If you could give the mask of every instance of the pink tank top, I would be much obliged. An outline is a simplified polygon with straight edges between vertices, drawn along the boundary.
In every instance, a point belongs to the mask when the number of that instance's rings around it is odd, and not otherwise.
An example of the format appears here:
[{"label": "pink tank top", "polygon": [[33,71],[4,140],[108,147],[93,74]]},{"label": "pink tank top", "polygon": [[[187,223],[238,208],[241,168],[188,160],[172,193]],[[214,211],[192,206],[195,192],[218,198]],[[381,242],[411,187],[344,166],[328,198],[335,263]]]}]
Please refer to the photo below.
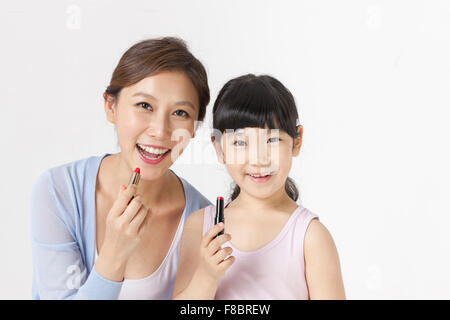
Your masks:
[{"label": "pink tank top", "polygon": [[[248,252],[240,251],[229,242],[225,243],[222,247],[230,246],[233,250],[232,255],[236,258],[234,263],[227,271],[219,283],[215,298],[219,300],[274,300],[289,299],[308,300],[309,296],[305,275],[305,268],[303,252],[303,245],[305,233],[310,221],[318,216],[300,205],[291,215],[279,234],[270,242],[257,250]],[[211,205],[204,209],[203,235],[214,225],[215,211],[215,206]]]}]

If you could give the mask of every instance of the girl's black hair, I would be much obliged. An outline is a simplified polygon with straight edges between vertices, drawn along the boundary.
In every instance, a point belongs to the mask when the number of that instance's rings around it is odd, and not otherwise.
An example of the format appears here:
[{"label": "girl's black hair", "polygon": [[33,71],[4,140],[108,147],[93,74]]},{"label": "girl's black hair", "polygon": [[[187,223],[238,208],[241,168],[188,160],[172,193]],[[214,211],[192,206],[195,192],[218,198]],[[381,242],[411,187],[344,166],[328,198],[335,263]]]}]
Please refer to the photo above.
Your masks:
[{"label": "girl's black hair", "polygon": [[[284,131],[295,139],[298,135],[297,130],[298,114],[294,98],[290,91],[278,80],[268,75],[263,75],[257,76],[253,74],[248,74],[233,79],[227,82],[220,91],[213,107],[213,128],[223,133],[228,129],[238,130],[247,127],[257,127],[262,128],[277,129]],[[294,181],[288,177],[285,185],[285,189],[290,198],[297,202],[299,192]],[[240,194],[240,188],[236,184],[230,197],[232,202]]]}]

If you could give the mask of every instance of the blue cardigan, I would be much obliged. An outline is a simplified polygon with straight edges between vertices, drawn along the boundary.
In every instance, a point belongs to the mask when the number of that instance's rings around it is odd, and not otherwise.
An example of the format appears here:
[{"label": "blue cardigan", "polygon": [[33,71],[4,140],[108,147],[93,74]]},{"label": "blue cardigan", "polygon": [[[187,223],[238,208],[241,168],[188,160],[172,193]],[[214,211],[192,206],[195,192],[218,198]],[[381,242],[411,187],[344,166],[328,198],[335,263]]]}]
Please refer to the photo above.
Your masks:
[{"label": "blue cardigan", "polygon": [[[32,299],[117,299],[123,282],[116,282],[101,277],[93,268],[96,250],[95,246],[96,238],[95,190],[97,174],[101,160],[109,154],[105,154],[101,156],[95,156],[73,162],[49,169],[42,173],[34,183],[31,192],[31,235],[33,270]],[[182,220],[183,225],[190,213],[212,204],[208,200],[183,178],[179,177],[183,185],[186,199],[186,203]],[[173,278],[172,283],[167,285],[173,286]]]}]

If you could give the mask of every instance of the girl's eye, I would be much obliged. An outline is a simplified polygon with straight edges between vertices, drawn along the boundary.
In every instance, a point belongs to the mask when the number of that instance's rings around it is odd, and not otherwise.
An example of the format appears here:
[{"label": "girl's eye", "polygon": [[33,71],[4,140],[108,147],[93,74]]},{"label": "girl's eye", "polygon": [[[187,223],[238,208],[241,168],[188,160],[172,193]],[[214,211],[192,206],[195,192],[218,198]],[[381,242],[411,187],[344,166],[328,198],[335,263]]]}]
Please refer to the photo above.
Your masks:
[{"label": "girl's eye", "polygon": [[269,142],[277,142],[281,140],[277,137],[271,137],[273,138],[269,138],[268,141]]},{"label": "girl's eye", "polygon": [[234,141],[233,144],[233,145],[238,146],[244,146],[246,145],[245,141],[241,140],[236,140],[238,141]]},{"label": "girl's eye", "polygon": [[147,104],[149,103],[144,102],[141,102],[136,104],[138,106],[143,106],[141,107],[145,109],[148,110],[152,109],[151,105]]},{"label": "girl's eye", "polygon": [[189,116],[189,115],[186,111],[182,110],[179,110],[175,111],[175,113],[176,115],[188,118]]}]

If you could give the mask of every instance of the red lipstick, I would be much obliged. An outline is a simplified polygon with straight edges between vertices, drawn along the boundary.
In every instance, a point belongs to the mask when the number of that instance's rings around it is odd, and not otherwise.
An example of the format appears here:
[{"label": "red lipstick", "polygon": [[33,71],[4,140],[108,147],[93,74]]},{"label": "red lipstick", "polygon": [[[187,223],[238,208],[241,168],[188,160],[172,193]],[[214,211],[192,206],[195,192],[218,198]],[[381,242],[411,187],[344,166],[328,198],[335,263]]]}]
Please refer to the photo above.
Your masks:
[{"label": "red lipstick", "polygon": [[[140,178],[140,168],[135,168],[135,169],[130,179],[129,184],[129,185],[133,184],[137,186],[139,182]],[[130,200],[130,202],[132,201],[135,196],[133,195]]]}]

